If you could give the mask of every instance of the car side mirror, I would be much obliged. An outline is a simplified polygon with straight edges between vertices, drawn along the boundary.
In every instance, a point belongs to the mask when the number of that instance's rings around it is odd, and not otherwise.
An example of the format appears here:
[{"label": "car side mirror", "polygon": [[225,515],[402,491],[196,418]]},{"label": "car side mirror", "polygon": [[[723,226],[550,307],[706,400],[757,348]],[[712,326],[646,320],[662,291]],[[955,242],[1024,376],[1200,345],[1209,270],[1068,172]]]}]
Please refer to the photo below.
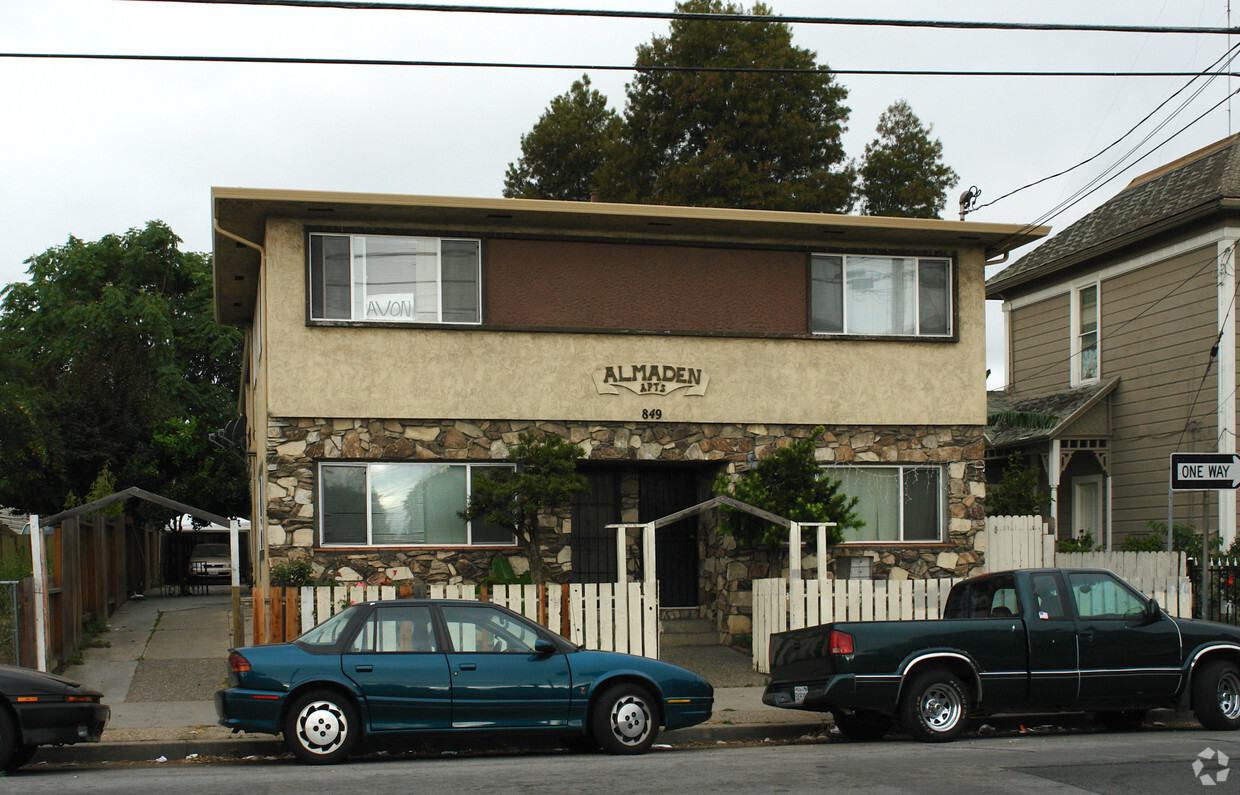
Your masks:
[{"label": "car side mirror", "polygon": [[1156,598],[1150,598],[1146,606],[1146,618],[1152,621],[1161,617],[1161,608]]},{"label": "car side mirror", "polygon": [[541,655],[547,655],[554,654],[557,650],[556,645],[548,639],[539,636],[534,643],[534,653]]}]

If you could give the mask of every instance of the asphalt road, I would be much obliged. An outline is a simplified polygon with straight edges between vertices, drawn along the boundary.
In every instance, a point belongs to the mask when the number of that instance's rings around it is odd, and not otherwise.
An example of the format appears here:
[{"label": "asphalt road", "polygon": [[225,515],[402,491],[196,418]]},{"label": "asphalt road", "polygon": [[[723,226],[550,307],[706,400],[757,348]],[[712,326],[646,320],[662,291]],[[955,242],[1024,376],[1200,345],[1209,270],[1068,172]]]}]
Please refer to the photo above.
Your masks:
[{"label": "asphalt road", "polygon": [[[234,762],[174,761],[157,765],[34,766],[0,782],[0,790],[28,793],[211,793],[244,792],[250,795],[307,791],[330,793],[448,792],[455,793],[536,792],[821,792],[825,790],[936,793],[1086,792],[1136,794],[1240,791],[1240,734],[1166,727],[1133,734],[1086,732],[1048,735],[1003,733],[934,746],[900,738],[874,743],[825,742],[798,745],[658,750],[642,757],[538,753],[474,755],[445,754],[396,759],[373,756],[341,766],[305,767],[289,761],[255,760]],[[1209,776],[1209,787],[1198,776]]]}]

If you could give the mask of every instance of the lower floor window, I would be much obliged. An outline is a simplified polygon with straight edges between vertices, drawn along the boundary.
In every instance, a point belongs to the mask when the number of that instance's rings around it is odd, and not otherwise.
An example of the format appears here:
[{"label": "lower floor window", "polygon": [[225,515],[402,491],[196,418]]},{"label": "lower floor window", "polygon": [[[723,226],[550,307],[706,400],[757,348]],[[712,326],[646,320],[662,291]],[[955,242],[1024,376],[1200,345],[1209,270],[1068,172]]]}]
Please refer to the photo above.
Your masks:
[{"label": "lower floor window", "polygon": [[944,516],[941,469],[937,467],[891,466],[848,466],[829,468],[833,477],[840,481],[840,492],[859,499],[855,511],[865,523],[863,527],[845,529],[844,543],[919,541],[924,542],[942,541]]},{"label": "lower floor window", "polygon": [[465,508],[474,478],[486,476],[488,470],[514,470],[512,465],[425,463],[325,463],[320,465],[319,503],[321,545],[365,546],[418,545],[512,545],[514,537],[507,529],[479,521],[468,522],[457,514]]}]

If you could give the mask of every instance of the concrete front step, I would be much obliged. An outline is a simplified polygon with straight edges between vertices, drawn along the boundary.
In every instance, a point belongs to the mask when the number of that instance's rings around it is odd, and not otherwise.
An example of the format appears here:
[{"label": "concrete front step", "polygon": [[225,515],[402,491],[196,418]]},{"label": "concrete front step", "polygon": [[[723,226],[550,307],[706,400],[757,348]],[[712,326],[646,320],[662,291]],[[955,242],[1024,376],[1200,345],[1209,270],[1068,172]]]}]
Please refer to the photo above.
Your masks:
[{"label": "concrete front step", "polygon": [[711,621],[707,619],[697,618],[693,619],[664,619],[660,621],[661,634],[660,643],[665,646],[711,646],[719,644],[719,634],[715,629]]}]

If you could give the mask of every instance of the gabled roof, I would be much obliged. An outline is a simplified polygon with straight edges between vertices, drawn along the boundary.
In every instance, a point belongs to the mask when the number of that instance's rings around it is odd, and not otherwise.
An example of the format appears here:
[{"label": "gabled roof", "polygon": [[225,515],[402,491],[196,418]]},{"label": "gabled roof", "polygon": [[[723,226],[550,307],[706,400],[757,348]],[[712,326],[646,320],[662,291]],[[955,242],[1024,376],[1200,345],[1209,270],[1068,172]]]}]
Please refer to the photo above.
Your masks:
[{"label": "gabled roof", "polygon": [[987,393],[988,416],[992,417],[1006,413],[1014,412],[1044,415],[1058,419],[1051,427],[1039,428],[1004,424],[988,425],[984,432],[987,441],[992,448],[999,448],[1056,438],[1067,431],[1073,422],[1084,415],[1112,392],[1120,380],[1116,376],[1108,381],[1059,392],[1037,396],[1027,396],[1005,391],[991,391]]},{"label": "gabled roof", "polygon": [[1135,179],[1120,193],[988,280],[986,284],[987,298],[998,298],[1005,291],[1080,263],[1088,259],[1189,222],[1214,211],[1240,208],[1240,202],[1228,202],[1240,198],[1240,134],[1224,139]]}]

